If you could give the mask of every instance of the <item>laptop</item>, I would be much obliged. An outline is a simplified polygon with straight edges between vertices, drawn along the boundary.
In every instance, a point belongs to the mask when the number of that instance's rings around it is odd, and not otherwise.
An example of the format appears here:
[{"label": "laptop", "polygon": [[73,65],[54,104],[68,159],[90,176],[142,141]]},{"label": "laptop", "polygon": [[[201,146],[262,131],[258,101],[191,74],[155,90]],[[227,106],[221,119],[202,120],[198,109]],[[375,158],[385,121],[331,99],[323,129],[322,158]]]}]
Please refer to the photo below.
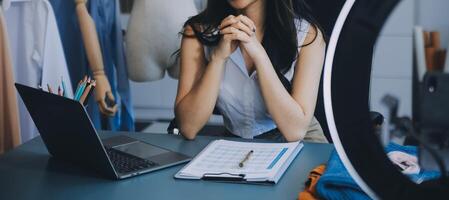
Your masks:
[{"label": "laptop", "polygon": [[116,136],[102,140],[98,135],[84,107],[77,101],[16,83],[15,85],[27,108],[37,128],[48,151],[54,158],[72,163],[95,170],[107,177],[114,179],[122,179],[154,171],[187,162],[192,159],[188,156],[178,153],[125,136]]}]

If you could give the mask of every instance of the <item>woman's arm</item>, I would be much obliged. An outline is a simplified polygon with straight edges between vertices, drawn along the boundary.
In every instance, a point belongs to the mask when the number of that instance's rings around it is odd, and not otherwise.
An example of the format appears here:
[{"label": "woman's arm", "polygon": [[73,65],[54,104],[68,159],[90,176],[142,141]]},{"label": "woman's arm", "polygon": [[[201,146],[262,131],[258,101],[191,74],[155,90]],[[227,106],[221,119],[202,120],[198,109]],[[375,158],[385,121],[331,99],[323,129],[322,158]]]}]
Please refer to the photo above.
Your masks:
[{"label": "woman's arm", "polygon": [[[250,53],[255,63],[256,68],[263,97],[268,110],[280,131],[288,141],[297,141],[303,139],[307,131],[312,118],[313,118],[319,86],[320,78],[325,55],[325,43],[321,32],[317,29],[311,28],[304,41],[305,44],[311,44],[302,48],[298,56],[292,83],[292,92],[290,95],[282,84],[278,77],[266,52],[261,45],[257,48],[253,48],[253,53]],[[316,39],[313,41],[316,34],[318,34]]]},{"label": "woman's arm", "polygon": [[[193,30],[191,26],[187,26],[184,34],[192,36],[183,37],[181,46],[180,59],[180,76],[178,84],[178,90],[175,105],[175,115],[182,135],[188,139],[194,139],[199,130],[207,123],[215,107],[224,70],[224,64],[229,55],[236,49],[238,42],[231,40],[229,35],[222,34],[223,36],[218,45],[213,51],[209,62],[206,67],[206,61],[203,46],[194,35]],[[224,26],[234,23],[233,16],[228,16],[223,22]]]},{"label": "woman's arm", "polygon": [[[180,75],[178,84],[178,88],[175,105],[175,115],[182,135],[188,139],[194,139],[198,131],[206,124],[210,117],[215,106],[224,67],[224,60],[214,59],[207,66],[202,44],[193,36],[191,37],[183,37],[181,46],[180,59]],[[193,35],[192,27],[188,26],[185,34]]]}]

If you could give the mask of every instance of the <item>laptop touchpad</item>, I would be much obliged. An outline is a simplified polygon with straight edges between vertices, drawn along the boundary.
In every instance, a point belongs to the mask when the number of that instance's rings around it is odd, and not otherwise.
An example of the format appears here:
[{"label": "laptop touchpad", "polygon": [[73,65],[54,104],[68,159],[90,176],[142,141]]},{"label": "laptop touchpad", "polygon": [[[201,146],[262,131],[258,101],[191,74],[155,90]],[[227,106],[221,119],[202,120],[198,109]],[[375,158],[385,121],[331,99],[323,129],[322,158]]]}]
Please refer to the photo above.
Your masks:
[{"label": "laptop touchpad", "polygon": [[138,141],[137,141],[132,143],[117,146],[113,147],[115,149],[141,158],[148,159],[151,157],[165,153],[169,152],[169,151]]}]

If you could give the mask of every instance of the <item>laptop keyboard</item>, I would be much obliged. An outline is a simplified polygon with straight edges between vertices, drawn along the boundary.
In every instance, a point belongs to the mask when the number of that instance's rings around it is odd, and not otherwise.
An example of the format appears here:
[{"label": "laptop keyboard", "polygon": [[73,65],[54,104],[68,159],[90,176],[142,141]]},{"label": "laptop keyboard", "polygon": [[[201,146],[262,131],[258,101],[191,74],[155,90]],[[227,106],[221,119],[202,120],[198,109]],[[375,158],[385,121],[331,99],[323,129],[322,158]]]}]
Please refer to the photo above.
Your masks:
[{"label": "laptop keyboard", "polygon": [[129,154],[116,150],[112,148],[107,148],[106,150],[110,159],[114,166],[116,170],[120,173],[127,173],[144,169],[150,168],[158,165],[158,164]]}]

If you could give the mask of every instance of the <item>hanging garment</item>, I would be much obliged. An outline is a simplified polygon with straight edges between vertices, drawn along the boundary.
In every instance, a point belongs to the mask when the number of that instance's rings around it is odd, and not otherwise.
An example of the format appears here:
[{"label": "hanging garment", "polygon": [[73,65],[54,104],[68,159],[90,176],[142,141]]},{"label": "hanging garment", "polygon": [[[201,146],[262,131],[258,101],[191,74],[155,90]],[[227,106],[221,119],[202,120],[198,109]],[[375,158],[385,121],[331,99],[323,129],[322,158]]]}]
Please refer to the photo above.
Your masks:
[{"label": "hanging garment", "polygon": [[[67,87],[66,93],[69,97],[73,96],[70,79],[64,54],[52,7],[47,0],[13,1],[7,0],[3,0],[7,29],[10,41],[12,61],[14,72],[15,82],[36,88],[40,86],[46,89],[48,84],[55,91],[63,79]],[[22,141],[25,142],[37,136],[38,132],[22,100],[18,96],[19,100],[19,104],[21,135]]]},{"label": "hanging garment", "polygon": [[2,8],[0,8],[0,155],[20,144],[20,132],[19,117],[17,100],[15,91],[12,65],[11,56],[9,51],[9,47],[8,36]]},{"label": "hanging garment", "polygon": [[197,14],[202,10],[205,5],[204,0],[135,0],[132,12],[130,18],[126,36],[126,49],[128,68],[128,72],[131,80],[141,82],[158,80],[164,78],[166,69],[171,77],[177,78],[179,75],[179,68],[175,53],[180,48],[181,40],[180,32],[188,18]]},{"label": "hanging garment", "polygon": [[[134,117],[129,88],[129,83],[126,64],[120,20],[119,5],[118,1],[110,0],[92,0],[87,2],[88,10],[96,26],[104,63],[104,70],[110,83],[112,91],[119,109],[115,116],[111,118],[106,118],[101,115],[95,101],[89,101],[87,110],[93,123],[97,129],[105,129],[117,131],[134,131]],[[88,65],[75,8],[75,0],[50,0],[56,14],[56,18],[61,36],[62,41],[73,85],[76,86],[77,82],[83,78],[86,74],[91,74]]]}]

